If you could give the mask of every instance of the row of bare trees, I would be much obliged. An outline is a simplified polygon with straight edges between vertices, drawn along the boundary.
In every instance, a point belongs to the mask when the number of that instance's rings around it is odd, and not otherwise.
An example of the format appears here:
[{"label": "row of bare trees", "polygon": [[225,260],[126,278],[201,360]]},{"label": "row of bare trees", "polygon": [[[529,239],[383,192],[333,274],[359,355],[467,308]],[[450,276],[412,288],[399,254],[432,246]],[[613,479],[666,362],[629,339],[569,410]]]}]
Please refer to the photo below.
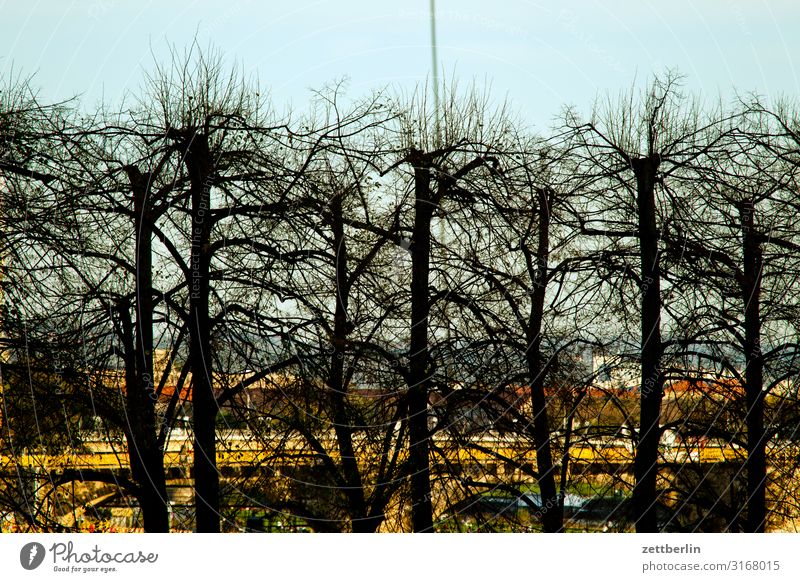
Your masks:
[{"label": "row of bare trees", "polygon": [[[339,84],[323,89],[303,115],[279,114],[258,87],[213,55],[189,53],[150,75],[142,93],[118,109],[87,113],[74,101],[44,106],[21,79],[7,80],[0,95],[0,178],[3,279],[2,507],[33,528],[62,528],[50,497],[72,482],[109,484],[136,500],[146,531],[170,531],[166,453],[184,415],[192,414],[194,525],[201,533],[233,529],[240,509],[258,507],[297,516],[318,531],[443,530],[451,513],[489,492],[509,493],[531,505],[544,532],[566,530],[565,499],[581,473],[570,448],[595,443],[587,429],[593,422],[606,441],[627,437],[634,453],[633,469],[607,464],[614,487],[632,493],[626,514],[639,532],[676,528],[760,531],[789,524],[795,513],[779,510],[796,481],[790,458],[796,441],[798,306],[792,293],[800,273],[800,232],[794,224],[800,144],[795,109],[747,98],[730,107],[705,107],[685,96],[672,73],[597,106],[587,118],[568,108],[548,138],[535,135],[512,113],[479,89],[450,87],[436,112],[423,88],[408,96],[377,92],[364,99],[348,99]],[[688,477],[698,467],[667,462],[664,444],[670,435],[718,440],[741,458],[713,476]],[[117,469],[53,468],[38,460],[98,439],[121,439],[126,459]],[[256,456],[250,471],[222,478],[227,434],[245,438]],[[638,366],[621,397],[613,379]],[[509,468],[503,475],[486,469],[497,463]],[[700,498],[705,483],[713,499]],[[743,495],[731,494],[745,480]]]}]

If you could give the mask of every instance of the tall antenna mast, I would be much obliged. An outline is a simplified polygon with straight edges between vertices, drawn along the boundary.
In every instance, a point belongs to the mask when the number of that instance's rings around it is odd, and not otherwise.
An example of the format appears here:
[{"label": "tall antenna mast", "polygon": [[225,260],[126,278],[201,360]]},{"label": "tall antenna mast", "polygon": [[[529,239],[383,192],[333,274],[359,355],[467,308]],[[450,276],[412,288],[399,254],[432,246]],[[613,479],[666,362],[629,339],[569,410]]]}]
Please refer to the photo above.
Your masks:
[{"label": "tall antenna mast", "polygon": [[433,90],[434,102],[434,114],[436,147],[441,143],[440,111],[439,86],[439,78],[436,35],[436,31],[435,0],[430,0],[431,45],[432,61]]}]

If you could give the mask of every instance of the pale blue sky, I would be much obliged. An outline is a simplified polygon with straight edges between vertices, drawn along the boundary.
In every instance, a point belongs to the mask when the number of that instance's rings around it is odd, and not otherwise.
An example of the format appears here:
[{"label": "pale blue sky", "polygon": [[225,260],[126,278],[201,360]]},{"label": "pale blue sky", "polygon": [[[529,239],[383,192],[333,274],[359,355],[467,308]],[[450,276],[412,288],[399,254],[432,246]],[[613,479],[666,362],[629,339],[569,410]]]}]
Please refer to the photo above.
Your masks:
[{"label": "pale blue sky", "polygon": [[[224,2],[205,0],[0,0],[0,71],[13,66],[27,74],[35,73],[42,97],[56,99],[82,92],[89,104],[103,97],[112,102],[141,82],[142,70],[151,67],[153,56],[164,59],[170,42],[182,50],[196,34],[202,47],[211,42],[228,56],[259,76],[263,85],[270,87],[277,105],[290,101],[302,108],[310,89],[347,74],[354,95],[388,84],[410,87],[430,74],[428,0],[397,2],[353,0],[228,0]],[[675,67],[688,76],[687,88],[713,99],[720,93],[729,96],[733,87],[766,95],[800,95],[800,2],[789,0],[589,0],[574,2],[507,0],[438,0],[439,59],[446,71],[464,79],[489,79],[498,98],[507,94],[528,120],[541,126],[558,113],[561,104],[572,103],[586,110],[596,94],[628,88],[635,77],[641,80],[666,67]]]}]

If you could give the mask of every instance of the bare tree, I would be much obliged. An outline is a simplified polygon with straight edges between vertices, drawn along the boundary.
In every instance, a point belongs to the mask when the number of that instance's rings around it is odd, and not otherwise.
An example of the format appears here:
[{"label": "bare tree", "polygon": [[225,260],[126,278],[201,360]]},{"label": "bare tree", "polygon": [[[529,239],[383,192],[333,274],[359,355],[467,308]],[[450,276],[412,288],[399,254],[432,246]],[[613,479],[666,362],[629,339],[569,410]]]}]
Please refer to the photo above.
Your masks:
[{"label": "bare tree", "polygon": [[707,124],[719,123],[719,119],[704,120],[696,104],[690,103],[681,95],[677,76],[668,73],[664,78],[656,78],[638,100],[632,92],[595,113],[584,123],[572,112],[567,112],[566,129],[574,132],[572,152],[583,159],[583,173],[597,178],[592,197],[577,216],[581,230],[585,235],[605,237],[613,248],[626,239],[633,239],[638,257],[638,275],[631,268],[625,269],[626,280],[635,282],[640,291],[640,352],[641,360],[640,413],[634,473],[633,507],[637,532],[653,532],[659,529],[657,513],[658,501],[657,483],[659,444],[661,438],[660,417],[665,378],[663,364],[662,314],[663,308],[661,257],[663,224],[669,220],[668,192],[672,182],[679,180],[682,172],[703,154],[715,146],[714,142],[705,142]]},{"label": "bare tree", "polygon": [[768,521],[767,500],[767,446],[776,429],[768,427],[766,398],[797,372],[793,364],[796,357],[793,304],[785,295],[785,290],[793,285],[797,276],[797,245],[792,226],[785,221],[792,206],[790,193],[796,182],[796,167],[785,158],[780,127],[764,110],[750,107],[732,116],[732,123],[717,130],[722,146],[709,154],[709,159],[695,169],[697,179],[684,187],[675,221],[664,233],[674,252],[683,255],[692,280],[712,283],[715,293],[704,298],[702,311],[709,319],[695,345],[704,347],[704,357],[743,389],[742,414],[744,421],[742,446],[748,452],[743,467],[746,478],[746,520],[736,519],[746,531],[763,532]]}]

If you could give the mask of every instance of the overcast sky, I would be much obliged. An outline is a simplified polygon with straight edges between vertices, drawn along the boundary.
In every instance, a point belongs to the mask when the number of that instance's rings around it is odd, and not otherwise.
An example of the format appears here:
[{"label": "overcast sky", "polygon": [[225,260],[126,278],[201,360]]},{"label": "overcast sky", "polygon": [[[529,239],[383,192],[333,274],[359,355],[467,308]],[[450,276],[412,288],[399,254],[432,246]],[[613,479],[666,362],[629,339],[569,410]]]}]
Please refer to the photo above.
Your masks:
[{"label": "overcast sky", "polygon": [[[350,79],[350,95],[389,84],[411,87],[431,73],[429,0],[406,0],[402,2],[351,0],[137,0],[0,0],[0,72],[13,68],[34,76],[43,98],[57,100],[80,92],[89,105],[102,98],[113,103],[127,90],[135,90],[141,82],[143,70],[152,68],[153,59],[165,60],[170,43],[183,50],[196,35],[201,46],[214,45],[232,61],[257,74],[279,105],[289,102],[301,108],[311,89],[345,76]],[[800,57],[800,3],[793,0],[588,0],[584,1],[464,0],[437,0],[439,59],[447,76],[490,81],[497,97],[508,96],[530,121],[541,126],[557,114],[564,103],[587,109],[597,93],[615,92],[670,66],[687,75],[687,88],[711,98],[731,96],[733,88],[774,96],[779,94],[800,95],[798,64]]]}]

